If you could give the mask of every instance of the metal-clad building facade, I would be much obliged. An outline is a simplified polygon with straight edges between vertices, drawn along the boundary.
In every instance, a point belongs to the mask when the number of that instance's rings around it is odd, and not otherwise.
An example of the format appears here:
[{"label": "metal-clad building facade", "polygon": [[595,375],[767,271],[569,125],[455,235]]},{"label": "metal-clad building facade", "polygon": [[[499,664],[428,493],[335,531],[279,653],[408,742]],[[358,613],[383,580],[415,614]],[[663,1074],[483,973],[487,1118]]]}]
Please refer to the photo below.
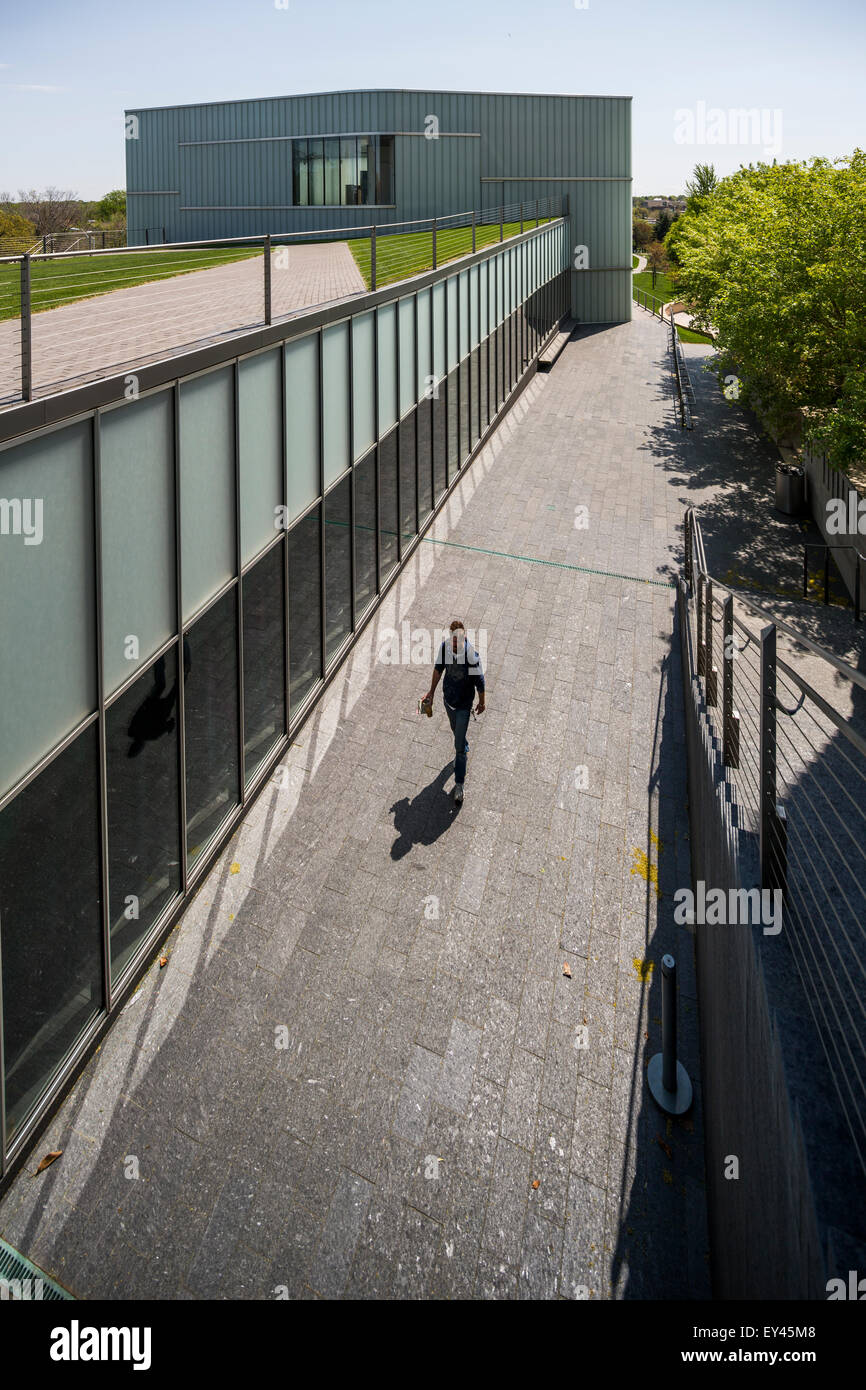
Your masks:
[{"label": "metal-clad building facade", "polygon": [[[127,190],[130,245],[152,240],[190,241],[403,222],[477,209],[568,197],[572,246],[585,248],[572,275],[572,312],[581,322],[621,322],[631,317],[631,97],[425,92],[386,90],[307,95],[167,108],[133,109],[127,112]],[[393,136],[393,195],[386,202],[345,205],[299,206],[293,195],[293,143],[339,137]],[[438,123],[438,138],[429,138],[432,116]]]}]

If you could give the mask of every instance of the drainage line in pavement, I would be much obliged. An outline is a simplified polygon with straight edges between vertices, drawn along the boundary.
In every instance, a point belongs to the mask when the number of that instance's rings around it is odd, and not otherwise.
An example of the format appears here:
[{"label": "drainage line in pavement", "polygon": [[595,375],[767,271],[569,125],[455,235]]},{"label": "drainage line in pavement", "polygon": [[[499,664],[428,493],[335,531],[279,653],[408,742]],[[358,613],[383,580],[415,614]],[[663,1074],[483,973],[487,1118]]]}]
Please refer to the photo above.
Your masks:
[{"label": "drainage line in pavement", "polygon": [[615,578],[626,581],[667,588],[674,587],[674,581],[659,581],[571,564],[511,553],[492,550],[430,537],[423,537],[423,542],[463,549],[491,556],[514,559],[536,564],[550,566],[583,573]]}]

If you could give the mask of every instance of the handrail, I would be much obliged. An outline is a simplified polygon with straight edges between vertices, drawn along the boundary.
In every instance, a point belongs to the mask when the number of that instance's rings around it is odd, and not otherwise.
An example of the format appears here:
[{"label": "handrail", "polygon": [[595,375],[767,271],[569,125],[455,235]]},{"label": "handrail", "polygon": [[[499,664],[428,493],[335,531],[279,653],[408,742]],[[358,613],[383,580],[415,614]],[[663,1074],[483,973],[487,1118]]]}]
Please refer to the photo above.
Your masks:
[{"label": "handrail", "polygon": [[[691,543],[692,547],[696,537],[702,559],[698,571],[700,578],[710,580],[715,588],[719,588],[730,594],[751,611],[783,632],[793,640],[833,666],[835,670],[866,691],[866,676],[809,638],[750,599],[745,597],[740,590],[735,589],[718,579],[707,571],[703,541],[695,507],[689,507],[686,512],[686,526],[691,529]],[[687,578],[694,589],[689,571],[689,545],[687,545]]]}]

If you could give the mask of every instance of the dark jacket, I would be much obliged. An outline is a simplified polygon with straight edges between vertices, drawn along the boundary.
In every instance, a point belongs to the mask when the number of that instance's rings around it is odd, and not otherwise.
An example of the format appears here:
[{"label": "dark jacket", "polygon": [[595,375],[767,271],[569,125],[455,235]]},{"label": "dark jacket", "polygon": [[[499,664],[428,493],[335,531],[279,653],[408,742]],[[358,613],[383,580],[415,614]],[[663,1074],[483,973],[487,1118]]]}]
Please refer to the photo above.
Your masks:
[{"label": "dark jacket", "polygon": [[436,672],[443,673],[443,696],[445,703],[453,709],[467,709],[472,707],[476,691],[484,692],[485,684],[481,661],[471,644],[467,641],[462,652],[454,653],[450,637],[441,644],[435,667]]}]

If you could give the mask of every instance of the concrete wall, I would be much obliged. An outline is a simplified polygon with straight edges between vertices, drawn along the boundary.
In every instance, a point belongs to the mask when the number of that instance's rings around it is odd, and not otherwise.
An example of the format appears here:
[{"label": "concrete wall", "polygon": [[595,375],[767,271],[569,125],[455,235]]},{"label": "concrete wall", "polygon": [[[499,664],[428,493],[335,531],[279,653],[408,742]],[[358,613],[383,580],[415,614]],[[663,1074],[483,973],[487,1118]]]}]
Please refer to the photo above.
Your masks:
[{"label": "concrete wall", "polygon": [[[803,464],[806,474],[806,488],[808,505],[825,542],[832,546],[834,559],[850,596],[854,600],[858,560],[854,550],[846,547],[855,546],[861,557],[866,556],[866,536],[838,534],[830,534],[827,529],[827,502],[834,497],[845,501],[847,517],[852,493],[855,510],[860,500],[860,495],[844,474],[830,467],[823,456],[814,456],[806,449],[803,455]],[[860,598],[861,610],[866,604],[866,562],[860,558]]]},{"label": "concrete wall", "polygon": [[[129,243],[142,244],[146,239],[180,241],[309,231],[420,219],[478,209],[568,197],[571,245],[587,247],[588,267],[572,274],[572,311],[582,322],[624,322],[631,318],[631,98],[622,97],[387,91],[360,91],[128,111],[136,120],[135,137],[126,140]],[[291,137],[344,133],[395,134],[395,206],[385,207],[300,208],[292,206]],[[439,119],[439,139],[425,139],[425,122],[431,114]]]},{"label": "concrete wall", "polygon": [[[826,1298],[826,1276],[802,1132],[790,1098],[777,1030],[769,1004],[760,955],[752,926],[696,926],[696,960],[700,1022],[708,1212],[714,1296],[727,1299],[775,1299]],[[723,762],[721,745],[706,712],[689,625],[687,591],[681,580],[679,596],[687,748],[692,872],[694,881],[722,889],[759,887],[756,837],[741,827],[742,813]],[[727,1179],[724,1171],[731,1155],[739,1161],[739,1178]]]}]

